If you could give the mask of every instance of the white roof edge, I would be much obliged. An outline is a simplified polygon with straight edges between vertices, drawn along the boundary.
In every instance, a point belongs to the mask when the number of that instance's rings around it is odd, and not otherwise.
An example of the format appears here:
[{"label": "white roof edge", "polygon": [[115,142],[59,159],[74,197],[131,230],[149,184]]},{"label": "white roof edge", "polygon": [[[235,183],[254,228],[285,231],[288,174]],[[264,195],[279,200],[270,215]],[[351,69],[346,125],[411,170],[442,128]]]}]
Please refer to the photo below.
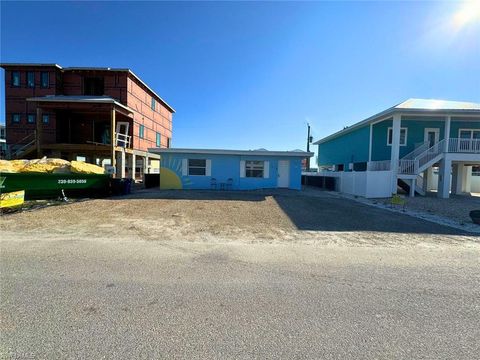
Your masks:
[{"label": "white roof edge", "polygon": [[114,99],[110,97],[105,97],[94,99],[96,98],[79,98],[75,96],[70,97],[62,95],[56,95],[58,96],[53,96],[37,97],[27,98],[26,101],[41,102],[67,102],[90,103],[111,103],[123,108],[128,111],[133,113],[133,110],[127,106],[124,105]]},{"label": "white roof edge", "polygon": [[309,152],[287,151],[273,151],[243,150],[218,149],[214,149],[174,148],[149,148],[148,151],[153,153],[166,154],[170,153],[173,154],[177,153],[180,154],[206,154],[229,155],[240,155],[271,156],[277,156],[300,157],[304,158],[308,156],[312,156],[315,154],[313,152]]},{"label": "white roof edge", "polygon": [[387,117],[393,116],[394,113],[399,113],[403,114],[423,112],[427,114],[439,114],[437,115],[446,114],[464,114],[479,113],[480,115],[480,110],[472,109],[431,109],[427,108],[423,109],[419,108],[402,108],[398,106],[412,99],[408,99],[383,111],[376,114],[366,119],[345,128],[327,136],[313,143],[315,145],[323,143],[330,140],[354,130],[362,127],[382,118]]}]

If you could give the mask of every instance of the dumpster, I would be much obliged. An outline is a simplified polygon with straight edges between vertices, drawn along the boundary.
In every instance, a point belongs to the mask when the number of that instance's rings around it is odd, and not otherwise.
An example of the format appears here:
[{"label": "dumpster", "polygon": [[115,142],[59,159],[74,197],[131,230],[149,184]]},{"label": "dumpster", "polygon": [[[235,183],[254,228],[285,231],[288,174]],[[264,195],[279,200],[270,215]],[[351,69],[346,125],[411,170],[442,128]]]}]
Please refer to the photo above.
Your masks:
[{"label": "dumpster", "polygon": [[67,197],[100,197],[108,195],[109,191],[109,175],[103,174],[84,174],[72,173],[68,174],[54,173],[0,173],[0,192],[3,193],[25,190],[25,199],[29,200],[33,199],[54,198],[62,195],[62,189]]}]

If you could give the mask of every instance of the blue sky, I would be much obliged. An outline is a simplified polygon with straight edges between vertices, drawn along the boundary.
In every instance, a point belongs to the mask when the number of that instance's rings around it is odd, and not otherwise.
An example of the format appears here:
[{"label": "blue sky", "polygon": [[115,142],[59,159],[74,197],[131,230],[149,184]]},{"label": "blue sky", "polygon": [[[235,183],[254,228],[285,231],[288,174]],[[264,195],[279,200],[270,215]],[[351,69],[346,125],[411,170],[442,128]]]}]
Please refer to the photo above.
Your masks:
[{"label": "blue sky", "polygon": [[[173,147],[241,148],[250,149],[262,147],[273,150],[305,149],[306,122],[311,122],[314,139],[320,138],[411,97],[448,99],[480,102],[480,18],[460,25],[452,22],[464,4],[457,2],[282,2],[276,3],[234,2],[176,3],[154,2],[53,2],[1,2],[1,62],[30,62],[57,63],[63,66],[129,67],[175,108]],[[4,118],[4,91],[2,87],[0,119]]]}]

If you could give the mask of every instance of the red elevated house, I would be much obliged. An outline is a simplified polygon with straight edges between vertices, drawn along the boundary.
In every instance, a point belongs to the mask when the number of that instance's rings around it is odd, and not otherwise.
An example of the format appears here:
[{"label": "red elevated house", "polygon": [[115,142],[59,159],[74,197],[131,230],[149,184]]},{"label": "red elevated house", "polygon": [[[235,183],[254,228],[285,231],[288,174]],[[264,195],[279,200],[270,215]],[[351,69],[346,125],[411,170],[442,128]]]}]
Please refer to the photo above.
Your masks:
[{"label": "red elevated house", "polygon": [[9,158],[31,158],[44,156],[61,158],[69,160],[80,159],[100,165],[111,164],[116,170],[117,177],[125,177],[126,170],[130,177],[134,178],[149,169],[152,159],[159,159],[158,155],[149,153],[148,148],[161,147],[166,148],[170,147],[172,132],[172,116],[175,110],[136,75],[128,69],[76,67],[63,68],[56,64],[4,64],[0,65],[5,71],[5,88],[6,126],[8,153]]}]

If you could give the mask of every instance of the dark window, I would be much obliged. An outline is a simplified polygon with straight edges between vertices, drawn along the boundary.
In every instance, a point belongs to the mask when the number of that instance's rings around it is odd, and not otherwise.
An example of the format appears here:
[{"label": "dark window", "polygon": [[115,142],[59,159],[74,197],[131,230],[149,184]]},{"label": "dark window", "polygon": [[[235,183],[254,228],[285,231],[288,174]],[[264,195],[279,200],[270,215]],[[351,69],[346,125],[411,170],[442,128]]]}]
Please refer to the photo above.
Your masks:
[{"label": "dark window", "polygon": [[171,144],[171,138],[167,138],[167,148],[170,148]]},{"label": "dark window", "polygon": [[366,171],[367,169],[367,162],[358,162],[353,164],[353,170],[356,171]]},{"label": "dark window", "polygon": [[20,87],[20,72],[18,71],[12,71],[11,76],[11,83],[12,87]]},{"label": "dark window", "polygon": [[151,101],[151,109],[154,110],[155,110],[156,106],[156,102],[154,98],[152,96]]},{"label": "dark window", "polygon": [[16,124],[20,123],[20,114],[12,114],[12,123]]},{"label": "dark window", "polygon": [[144,125],[140,125],[139,130],[139,137],[143,139],[144,137]]},{"label": "dark window", "polygon": [[264,174],[264,161],[246,161],[245,164],[245,177],[263,178]]},{"label": "dark window", "polygon": [[99,96],[104,95],[104,80],[103,78],[95,77],[85,77],[84,80],[84,95],[86,95]]},{"label": "dark window", "polygon": [[336,171],[344,171],[344,164],[339,164],[337,165],[336,166]]},{"label": "dark window", "polygon": [[48,124],[49,122],[49,116],[48,114],[44,114],[43,116],[42,114],[42,121],[44,124]]},{"label": "dark window", "polygon": [[41,87],[44,88],[48,88],[49,86],[49,73],[47,72],[41,72]]},{"label": "dark window", "polygon": [[36,114],[28,114],[27,117],[27,122],[30,124],[32,124],[36,122],[35,115]]},{"label": "dark window", "polygon": [[159,147],[161,146],[161,134],[157,132],[156,135],[156,146]]},{"label": "dark window", "polygon": [[206,174],[206,160],[204,159],[188,159],[188,175],[194,175],[205,176]]},{"label": "dark window", "polygon": [[35,73],[33,72],[27,72],[27,87],[32,88],[36,87],[35,86]]}]

